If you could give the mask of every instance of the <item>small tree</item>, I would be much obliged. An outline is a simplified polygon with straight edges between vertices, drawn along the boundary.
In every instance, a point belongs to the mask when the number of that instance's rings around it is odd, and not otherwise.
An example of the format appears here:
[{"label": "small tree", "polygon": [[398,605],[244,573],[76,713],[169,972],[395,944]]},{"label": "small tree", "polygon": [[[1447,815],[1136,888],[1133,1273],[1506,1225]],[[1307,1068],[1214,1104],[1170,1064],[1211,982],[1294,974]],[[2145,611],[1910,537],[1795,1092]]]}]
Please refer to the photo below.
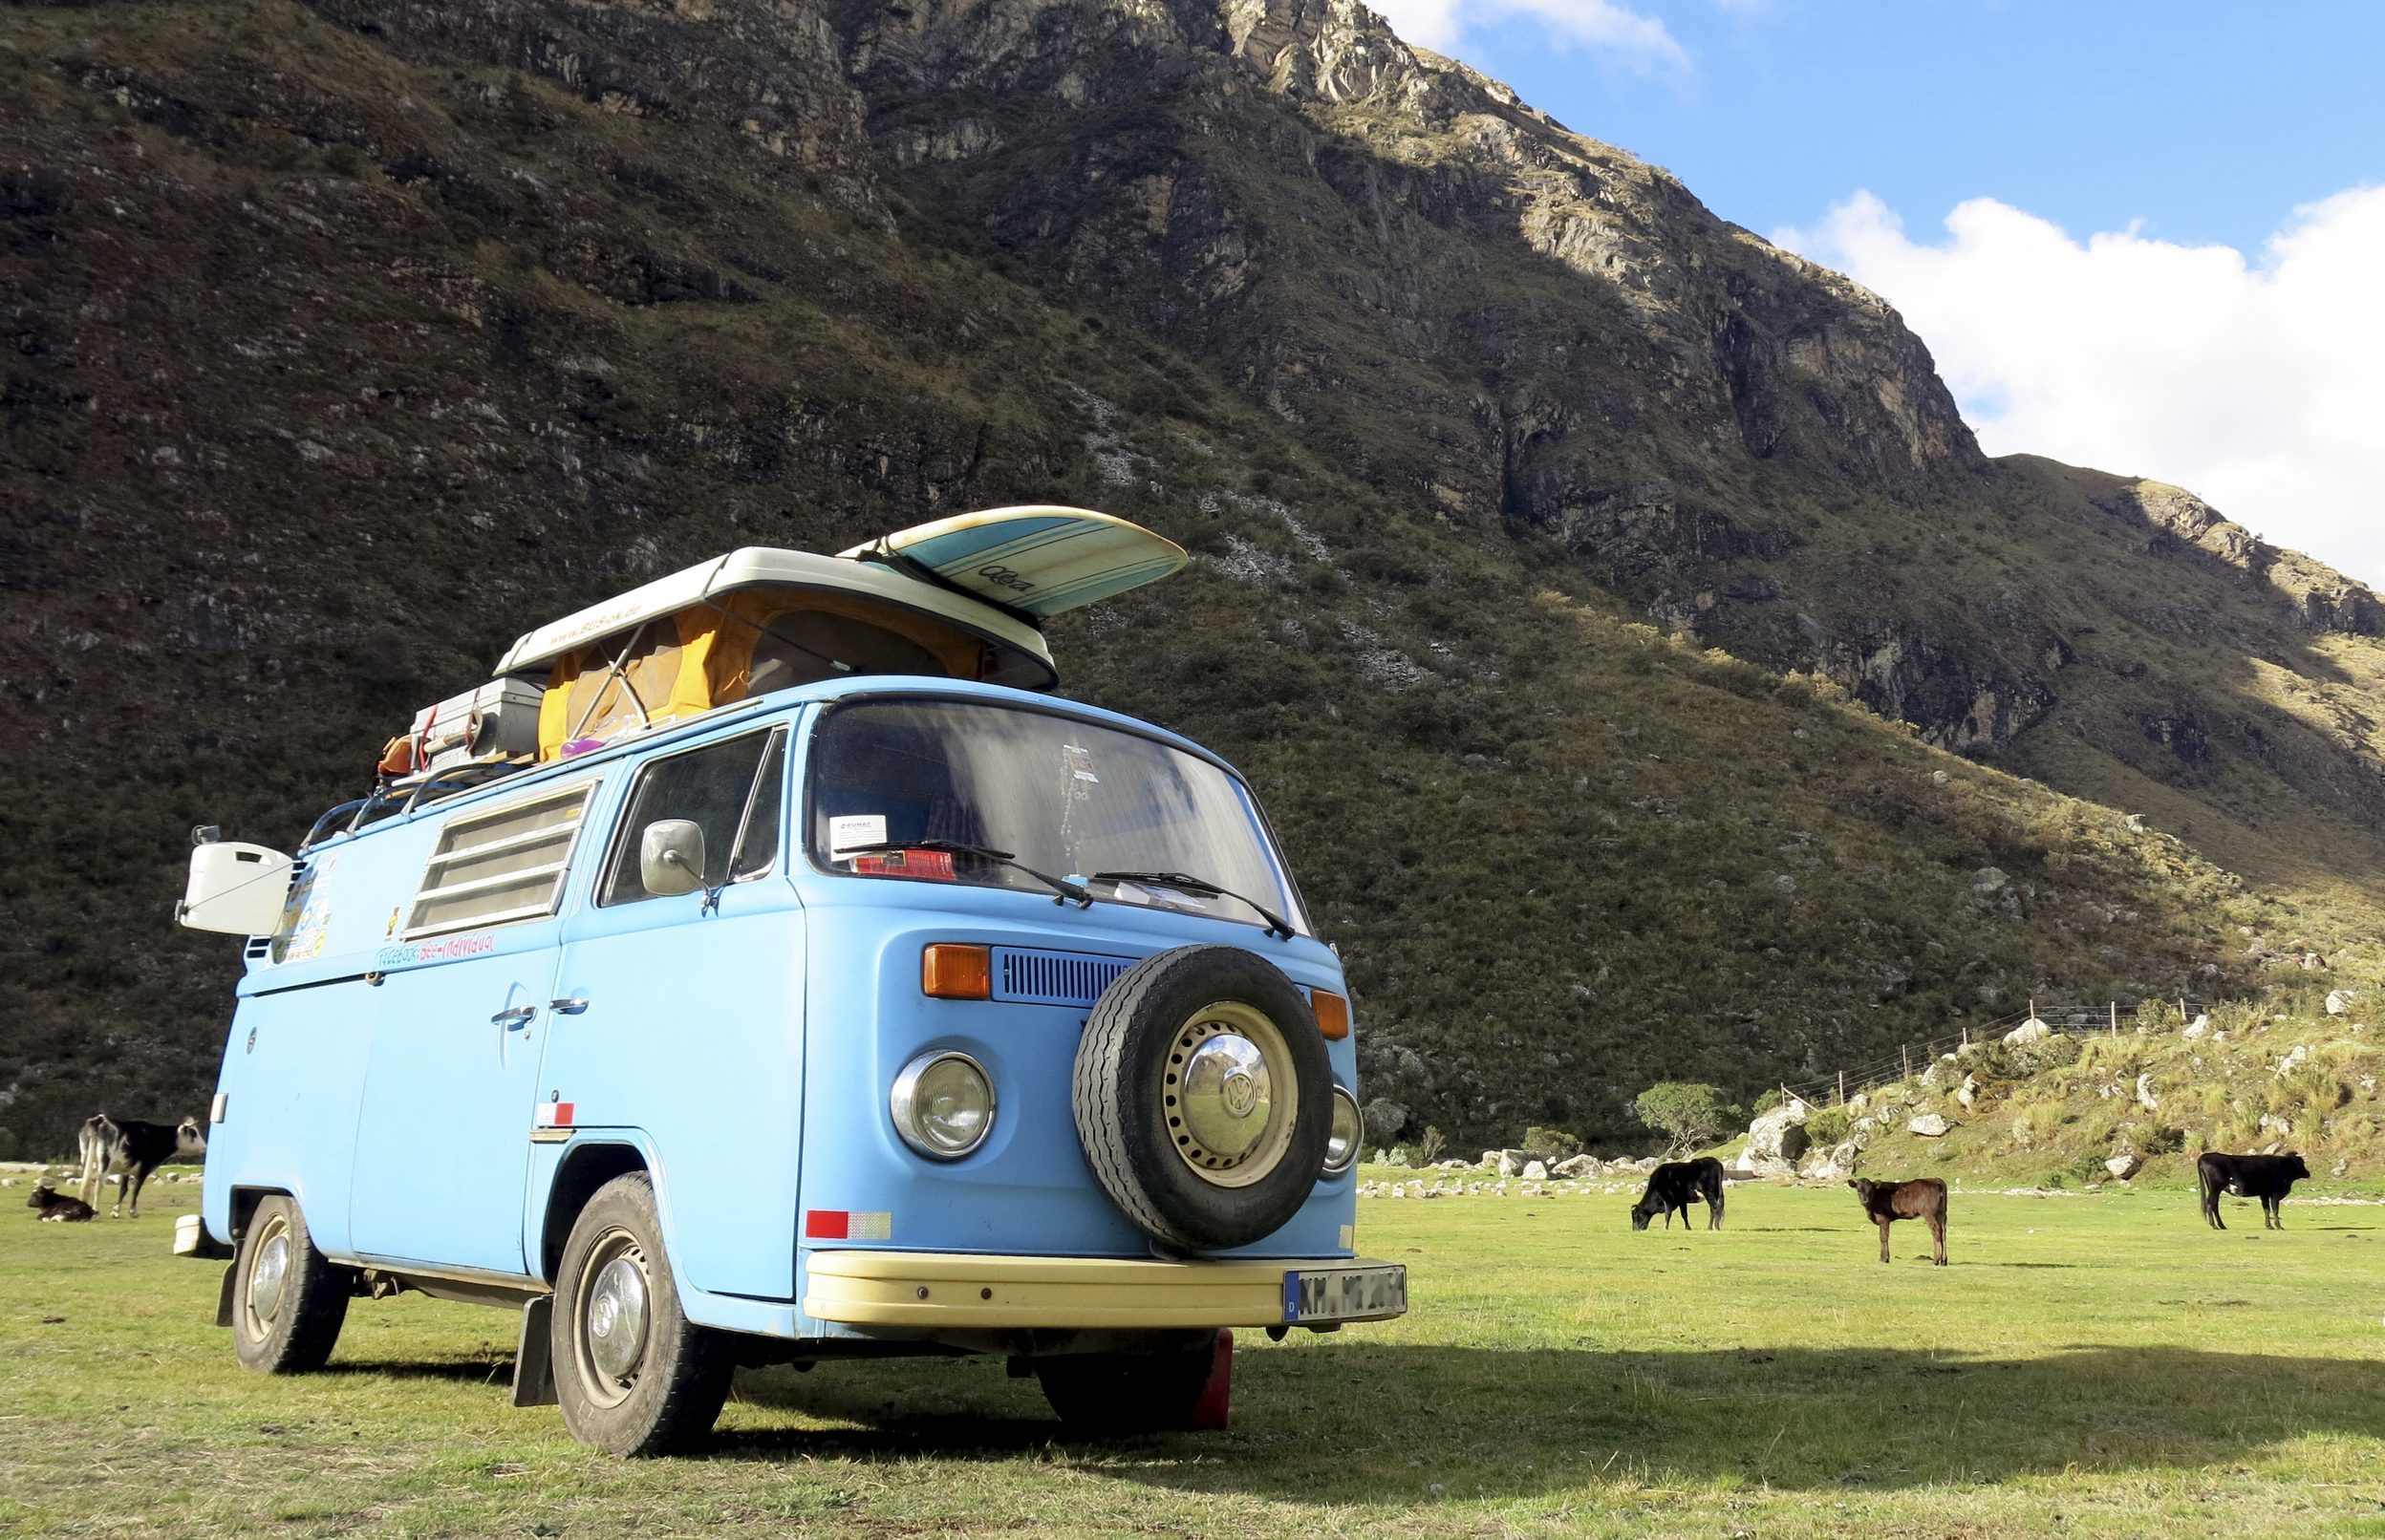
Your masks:
[{"label": "small tree", "polygon": [[1581,1142],[1579,1137],[1560,1130],[1533,1126],[1528,1128],[1523,1141],[1523,1148],[1554,1162],[1568,1159],[1581,1152]]},{"label": "small tree", "polygon": [[1711,1144],[1742,1117],[1741,1109],[1726,1102],[1720,1088],[1709,1084],[1683,1082],[1662,1082],[1644,1091],[1634,1100],[1633,1108],[1640,1122],[1667,1138],[1667,1153],[1678,1153]]},{"label": "small tree", "polygon": [[1438,1160],[1446,1147],[1446,1136],[1435,1126],[1428,1125],[1418,1144],[1418,1152],[1424,1164],[1430,1165]]}]

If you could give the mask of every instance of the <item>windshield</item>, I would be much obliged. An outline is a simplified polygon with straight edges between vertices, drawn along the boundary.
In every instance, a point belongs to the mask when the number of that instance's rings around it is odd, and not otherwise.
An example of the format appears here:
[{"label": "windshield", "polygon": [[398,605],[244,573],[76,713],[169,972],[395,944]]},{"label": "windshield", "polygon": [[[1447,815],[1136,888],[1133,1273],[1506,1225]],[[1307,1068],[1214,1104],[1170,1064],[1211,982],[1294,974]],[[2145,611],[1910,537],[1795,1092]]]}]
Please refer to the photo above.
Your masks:
[{"label": "windshield", "polygon": [[[809,760],[812,851],[831,870],[1053,892],[1049,880],[1118,872],[1184,874],[1255,899],[1307,927],[1247,794],[1233,777],[1207,760],[1146,738],[1047,713],[954,701],[861,701],[830,710],[817,730]],[[1231,895],[1111,877],[1085,888],[1094,900],[1170,909],[1258,925],[1263,918]]]}]

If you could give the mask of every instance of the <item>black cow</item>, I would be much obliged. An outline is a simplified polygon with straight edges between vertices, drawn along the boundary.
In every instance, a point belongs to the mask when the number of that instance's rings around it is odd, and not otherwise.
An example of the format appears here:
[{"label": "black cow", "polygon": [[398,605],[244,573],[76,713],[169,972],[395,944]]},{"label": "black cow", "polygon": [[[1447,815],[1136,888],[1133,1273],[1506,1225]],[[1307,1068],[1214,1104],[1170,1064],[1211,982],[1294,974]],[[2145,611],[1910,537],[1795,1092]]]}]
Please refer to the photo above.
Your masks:
[{"label": "black cow", "polygon": [[1934,1244],[1934,1266],[1947,1266],[1945,1236],[1947,1210],[1947,1188],[1942,1179],[1923,1179],[1884,1182],[1859,1178],[1848,1182],[1880,1230],[1881,1263],[1891,1262],[1890,1227],[1895,1221],[1909,1218],[1922,1218],[1931,1231]]},{"label": "black cow", "polygon": [[1679,1211],[1687,1228],[1688,1204],[1702,1200],[1709,1208],[1709,1230],[1722,1229],[1725,1205],[1725,1180],[1721,1162],[1708,1156],[1695,1161],[1661,1164],[1652,1172],[1644,1194],[1630,1211],[1634,1230],[1644,1230],[1658,1213],[1663,1212],[1668,1230],[1674,1212]]},{"label": "black cow", "polygon": [[2266,1228],[2283,1229],[2281,1206],[2295,1182],[2311,1178],[2307,1165],[2297,1153],[2289,1151],[2282,1155],[2205,1153],[2197,1161],[2203,1214],[2212,1229],[2226,1229],[2219,1211],[2222,1193],[2260,1200]]},{"label": "black cow", "polygon": [[78,1222],[92,1220],[97,1212],[91,1206],[77,1199],[58,1194],[52,1184],[45,1180],[35,1186],[27,1207],[41,1210],[40,1217],[43,1222]]},{"label": "black cow", "polygon": [[178,1126],[113,1118],[101,1112],[87,1120],[79,1134],[82,1202],[96,1207],[100,1187],[109,1175],[119,1178],[118,1201],[110,1213],[121,1214],[129,1198],[131,1216],[138,1219],[140,1191],[154,1169],[171,1158],[192,1159],[204,1155],[205,1138],[196,1118],[185,1118]]}]

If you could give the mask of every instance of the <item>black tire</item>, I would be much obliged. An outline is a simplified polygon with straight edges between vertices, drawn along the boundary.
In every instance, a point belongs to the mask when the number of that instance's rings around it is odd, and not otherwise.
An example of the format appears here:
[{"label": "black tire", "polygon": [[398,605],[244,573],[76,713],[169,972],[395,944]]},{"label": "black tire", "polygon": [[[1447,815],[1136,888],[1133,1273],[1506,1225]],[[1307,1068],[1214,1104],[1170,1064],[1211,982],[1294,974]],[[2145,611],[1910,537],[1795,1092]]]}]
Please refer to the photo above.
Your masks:
[{"label": "black tire", "polygon": [[1047,1401],[1064,1424],[1080,1435],[1123,1436],[1193,1429],[1198,1406],[1214,1368],[1216,1332],[1205,1331],[1190,1335],[1182,1346],[1149,1353],[1075,1355],[1036,1360],[1036,1374]]},{"label": "black tire", "polygon": [[231,1319],[236,1356],[244,1367],[264,1374],[297,1374],[320,1370],[333,1351],[345,1321],[356,1271],[330,1261],[313,1246],[298,1204],[289,1196],[274,1193],[260,1200],[241,1236],[236,1260]]},{"label": "black tire", "polygon": [[[688,1321],[680,1307],[663,1245],[651,1178],[634,1171],[600,1187],[577,1216],[561,1257],[550,1321],[550,1351],[555,1388],[567,1427],[577,1440],[619,1456],[649,1456],[686,1447],[708,1433],[725,1401],[735,1361],[721,1335]],[[640,1339],[612,1335],[642,1324]],[[636,1291],[634,1310],[624,1290]]]},{"label": "black tire", "polygon": [[[1194,945],[1149,957],[1121,974],[1096,1003],[1075,1058],[1071,1104],[1082,1145],[1098,1183],[1132,1224],[1166,1248],[1189,1253],[1255,1243],[1281,1228],[1306,1201],[1321,1177],[1331,1119],[1332,1075],[1323,1040],[1306,1000],[1278,968],[1246,950]],[[1236,1037],[1259,1050],[1267,1071],[1263,1102],[1250,1102],[1251,1077],[1242,1080],[1236,1131],[1257,1126],[1257,1144],[1241,1154],[1211,1155],[1190,1136],[1176,1098],[1189,1055],[1210,1051],[1210,1037]],[[1278,1081],[1292,1080],[1289,1097]]]}]

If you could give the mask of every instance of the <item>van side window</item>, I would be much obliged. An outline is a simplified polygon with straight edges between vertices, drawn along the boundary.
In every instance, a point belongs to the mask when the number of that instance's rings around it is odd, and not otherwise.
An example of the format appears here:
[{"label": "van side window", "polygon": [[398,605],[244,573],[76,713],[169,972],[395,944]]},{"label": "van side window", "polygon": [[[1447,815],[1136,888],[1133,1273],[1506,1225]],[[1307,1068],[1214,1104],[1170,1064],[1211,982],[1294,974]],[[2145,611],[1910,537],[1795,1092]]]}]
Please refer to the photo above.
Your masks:
[{"label": "van side window", "polygon": [[595,781],[552,788],[451,820],[441,831],[410,910],[403,934],[406,939],[473,926],[488,926],[542,917],[554,912]]},{"label": "van side window", "polygon": [[655,896],[645,888],[640,867],[640,849],[646,828],[662,820],[692,820],[703,833],[706,887],[720,886],[765,875],[776,864],[782,821],[784,734],[772,732],[745,736],[656,761],[644,769],[632,791],[615,836],[610,866],[597,900],[601,907],[631,903]]}]

